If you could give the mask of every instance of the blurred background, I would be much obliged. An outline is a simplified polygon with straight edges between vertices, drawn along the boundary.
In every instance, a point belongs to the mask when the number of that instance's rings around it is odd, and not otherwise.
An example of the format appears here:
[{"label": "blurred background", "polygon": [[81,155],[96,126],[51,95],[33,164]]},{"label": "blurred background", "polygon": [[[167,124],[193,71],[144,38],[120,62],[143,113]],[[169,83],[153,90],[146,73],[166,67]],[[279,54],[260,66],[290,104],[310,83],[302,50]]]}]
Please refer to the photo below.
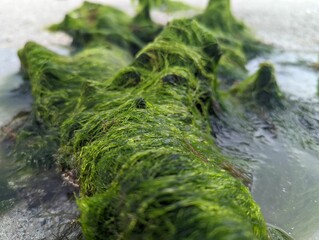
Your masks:
[{"label": "blurred background", "polygon": [[[243,20],[265,41],[287,49],[314,51],[318,51],[319,47],[319,33],[318,29],[319,15],[319,1],[315,0],[232,0],[233,11],[237,17]],[[10,47],[14,48],[23,46],[26,41],[31,39],[46,44],[61,43],[68,40],[63,36],[57,33],[54,37],[50,34],[43,31],[44,27],[50,24],[62,20],[66,12],[80,5],[84,1],[80,0],[18,0],[14,1],[8,0],[0,0],[0,25],[1,29],[0,42],[0,48],[5,48]],[[131,0],[95,0],[92,2],[106,3],[116,6],[124,10],[133,15],[134,11]],[[183,2],[202,8],[206,6],[208,0],[183,0]]]}]

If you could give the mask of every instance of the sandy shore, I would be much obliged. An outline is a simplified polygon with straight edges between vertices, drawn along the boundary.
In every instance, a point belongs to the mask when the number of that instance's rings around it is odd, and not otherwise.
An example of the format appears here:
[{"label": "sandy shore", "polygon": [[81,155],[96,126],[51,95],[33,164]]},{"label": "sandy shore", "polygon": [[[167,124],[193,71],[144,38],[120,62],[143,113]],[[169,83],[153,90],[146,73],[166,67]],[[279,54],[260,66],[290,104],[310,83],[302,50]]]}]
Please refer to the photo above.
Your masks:
[{"label": "sandy shore", "polygon": [[[265,41],[290,50],[296,50],[319,51],[319,33],[318,29],[319,15],[319,1],[315,0],[305,0],[301,1],[289,0],[233,0],[232,4],[235,15],[246,22],[254,31],[259,37]],[[0,36],[0,48],[21,48],[27,40],[33,40],[46,45],[51,44],[62,44],[67,43],[71,40],[63,34],[53,34],[43,31],[46,26],[59,21],[64,17],[65,13],[81,4],[84,0],[18,0],[14,1],[8,0],[0,0],[0,26],[2,33]],[[132,15],[134,11],[131,5],[131,0],[92,0],[95,2],[105,3],[114,5],[126,11]],[[197,0],[196,2],[191,0],[184,0],[184,1],[204,8],[208,0]]]},{"label": "sandy shore", "polygon": [[286,50],[305,51],[319,53],[319,33],[318,29],[319,15],[319,1],[315,0],[233,0],[232,2],[234,14],[241,19],[254,30],[255,33],[264,41],[275,45]]}]

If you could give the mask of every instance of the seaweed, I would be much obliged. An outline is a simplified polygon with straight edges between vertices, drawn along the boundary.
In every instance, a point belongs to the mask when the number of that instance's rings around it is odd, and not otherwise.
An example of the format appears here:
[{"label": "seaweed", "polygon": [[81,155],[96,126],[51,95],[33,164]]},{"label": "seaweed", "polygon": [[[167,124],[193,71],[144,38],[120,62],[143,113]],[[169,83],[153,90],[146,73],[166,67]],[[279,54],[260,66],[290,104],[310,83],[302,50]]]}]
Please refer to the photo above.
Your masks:
[{"label": "seaweed", "polygon": [[174,0],[132,0],[133,3],[137,3],[138,4],[137,9],[137,13],[136,17],[141,18],[142,18],[146,21],[151,22],[152,20],[151,15],[151,11],[154,9],[158,9],[167,13],[171,13],[181,11],[193,10],[195,8],[183,2]]},{"label": "seaweed", "polygon": [[[93,70],[86,57],[61,57],[33,43],[29,43],[19,54],[26,72],[31,80],[35,117],[50,129],[59,129],[60,147],[57,158],[61,164],[74,168],[79,173],[81,192],[81,197],[78,201],[81,212],[81,222],[84,235],[89,239],[119,239],[268,239],[266,226],[259,208],[242,182],[223,169],[223,165],[228,161],[215,146],[208,120],[208,114],[219,115],[221,110],[217,88],[216,69],[222,53],[213,35],[208,30],[192,20],[176,20],[168,25],[154,41],[139,52],[131,65],[122,69],[112,77],[108,77],[118,68],[107,69],[99,68]],[[109,62],[113,55],[102,59]]]},{"label": "seaweed", "polygon": [[[283,106],[283,95],[276,84],[273,67],[269,64],[263,64],[257,73],[232,88],[225,94],[221,93],[217,74],[230,81],[245,78],[247,73],[245,67],[248,59],[270,49],[254,38],[245,25],[234,18],[230,10],[230,0],[211,0],[203,14],[191,19],[175,20],[164,28],[151,20],[150,11],[165,1],[141,1],[137,15],[132,18],[116,9],[98,4],[86,2],[78,9],[68,14],[62,22],[51,27],[51,30],[62,30],[71,35],[79,52],[70,57],[61,56],[35,43],[28,43],[19,53],[23,71],[30,82],[34,101],[30,123],[17,137],[17,148],[23,158],[37,166],[55,161],[63,169],[71,169],[79,179],[81,194],[78,203],[81,213],[80,220],[85,239],[181,239],[272,239],[286,235],[278,229],[266,225],[259,207],[254,201],[247,187],[249,181],[235,168],[235,162],[226,158],[216,146],[209,120],[224,114],[226,100],[238,100],[246,106],[271,109]],[[137,54],[133,60],[130,53]]]},{"label": "seaweed", "polygon": [[231,11],[230,0],[210,0],[205,11],[201,14],[195,17],[201,25],[202,24],[212,32],[218,41],[223,51],[223,56],[219,65],[218,73],[221,78],[226,81],[226,85],[231,85],[236,80],[244,80],[247,76],[247,71],[245,66],[248,60],[262,53],[266,53],[270,51],[270,47],[259,41],[255,37],[245,25],[234,17]]},{"label": "seaweed", "polygon": [[99,82],[112,76],[119,69],[129,64],[132,58],[128,53],[119,48],[113,47],[110,49],[103,47],[94,47],[88,48],[71,57],[67,57],[61,56],[33,42],[29,42],[25,46],[18,54],[20,58],[22,70],[24,74],[30,81],[32,94],[34,98],[32,109],[32,113],[29,118],[29,122],[18,135],[15,148],[15,152],[17,159],[24,159],[28,163],[32,165],[50,167],[53,163],[55,153],[59,146],[60,138],[60,124],[68,118],[77,105],[80,96],[88,82],[92,81]]},{"label": "seaweed", "polygon": [[147,8],[142,8],[140,12],[133,18],[132,18],[123,12],[115,8],[101,4],[88,2],[85,1],[82,6],[74,10],[67,14],[62,22],[57,24],[52,25],[49,29],[52,31],[63,31],[73,37],[73,45],[81,48],[90,45],[96,46],[99,45],[107,45],[111,44],[122,48],[134,54],[147,43],[153,40],[158,33],[162,30],[162,26],[154,23],[150,18],[149,13]]},{"label": "seaweed", "polygon": [[276,108],[280,108],[284,106],[282,101],[284,97],[277,84],[274,71],[274,66],[270,63],[261,63],[259,69],[257,72],[245,80],[232,87],[229,93],[238,98],[244,103],[248,104],[249,106],[253,106],[262,107],[269,110]]},{"label": "seaweed", "polygon": [[[165,10],[167,6],[174,5],[175,1],[163,0],[154,0],[148,1],[142,0],[136,1],[138,4],[136,16],[132,18],[119,10],[111,7],[95,3],[86,2],[79,8],[69,13],[61,23],[51,26],[50,29],[55,31],[59,30],[67,33],[73,37],[74,44],[79,47],[86,46],[90,44],[95,46],[99,44],[114,44],[135,54],[144,46],[151,41],[162,31],[163,27],[152,20],[151,15],[151,10],[155,8],[161,8]],[[222,80],[222,84],[228,86],[237,80],[241,80],[247,78],[247,71],[245,67],[248,60],[254,57],[258,54],[270,51],[270,47],[257,40],[245,25],[236,19],[231,12],[229,0],[215,0],[209,2],[205,11],[201,14],[195,17],[196,20],[212,31],[223,51],[223,56],[219,64],[218,73]],[[183,5],[173,8],[176,10],[183,9],[187,6]]]}]

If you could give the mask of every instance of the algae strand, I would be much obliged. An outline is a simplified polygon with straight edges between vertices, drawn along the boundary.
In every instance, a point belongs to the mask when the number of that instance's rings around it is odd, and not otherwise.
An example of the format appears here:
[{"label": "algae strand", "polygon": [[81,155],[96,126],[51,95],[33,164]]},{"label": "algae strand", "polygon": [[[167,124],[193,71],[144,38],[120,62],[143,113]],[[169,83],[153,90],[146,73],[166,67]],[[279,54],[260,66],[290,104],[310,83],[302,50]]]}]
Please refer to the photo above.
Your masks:
[{"label": "algae strand", "polygon": [[[141,51],[131,65],[121,70],[113,77],[100,79],[99,85],[93,83],[97,80],[84,77],[83,81],[92,82],[88,94],[81,94],[78,87],[65,97],[62,105],[57,105],[58,111],[42,107],[43,103],[55,103],[42,100],[51,97],[52,93],[59,96],[66,90],[63,86],[66,76],[56,74],[54,85],[36,79],[47,70],[36,66],[42,62],[27,47],[19,54],[28,68],[36,67],[37,75],[32,75],[33,70],[27,70],[34,87],[35,105],[39,105],[37,117],[50,127],[57,125],[62,126],[61,136],[69,136],[62,140],[61,154],[69,150],[70,164],[79,171],[82,197],[78,202],[81,212],[82,229],[87,239],[104,239],[106,235],[110,239],[239,239],[268,239],[266,226],[259,208],[244,185],[224,170],[221,164],[226,161],[215,146],[207,119],[210,111],[218,115],[214,107],[219,105],[217,93],[213,92],[214,75],[221,53],[219,46],[211,33],[195,21],[187,20],[178,20],[169,24],[156,40]],[[51,57],[50,64],[56,64],[57,58]],[[86,97],[95,104],[87,105]],[[79,64],[85,59],[73,59]],[[75,82],[82,79],[74,78]],[[30,54],[30,58],[25,57]]]}]

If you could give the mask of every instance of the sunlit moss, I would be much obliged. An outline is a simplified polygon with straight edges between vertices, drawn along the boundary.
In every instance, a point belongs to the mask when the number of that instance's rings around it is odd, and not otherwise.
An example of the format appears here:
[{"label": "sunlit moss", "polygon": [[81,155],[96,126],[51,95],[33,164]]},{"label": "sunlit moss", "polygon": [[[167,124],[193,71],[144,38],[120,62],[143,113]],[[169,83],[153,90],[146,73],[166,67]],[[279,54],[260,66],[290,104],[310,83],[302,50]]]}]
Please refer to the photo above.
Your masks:
[{"label": "sunlit moss", "polygon": [[241,80],[247,77],[247,71],[245,67],[247,60],[263,52],[268,52],[270,48],[256,39],[255,37],[245,25],[234,17],[231,11],[230,0],[210,0],[205,11],[196,17],[199,23],[203,25],[212,31],[223,51],[223,56],[219,65],[219,74],[223,79],[227,80],[231,83],[235,80]]},{"label": "sunlit moss", "polygon": [[[218,93],[214,91],[216,82],[215,71],[221,55],[220,49],[215,39],[208,30],[200,26],[196,21],[180,20],[171,23],[154,42],[142,50],[130,66],[122,69],[113,77],[108,77],[112,71],[102,72],[102,68],[92,69],[86,57],[60,57],[30,42],[19,54],[26,72],[30,76],[35,103],[34,108],[36,117],[50,129],[60,129],[61,145],[58,155],[60,160],[64,157],[63,164],[72,166],[79,172],[82,196],[79,202],[83,232],[88,239],[116,239],[120,238],[129,239],[268,239],[265,223],[258,207],[253,200],[247,188],[221,167],[226,160],[215,147],[207,117],[209,113],[218,115],[220,110]],[[56,66],[52,72],[48,66]],[[46,58],[45,64],[41,55]],[[66,85],[70,81],[70,88]],[[49,78],[48,73],[54,76]]]},{"label": "sunlit moss", "polygon": [[[50,29],[64,31],[73,37],[74,43],[78,46],[83,46],[89,44],[98,44],[113,43],[135,54],[139,50],[147,43],[152,41],[163,28],[161,25],[154,23],[151,17],[151,10],[157,7],[174,5],[174,1],[162,0],[142,1],[135,1],[139,3],[136,16],[132,18],[117,9],[107,6],[99,4],[86,2],[79,8],[69,13],[61,23],[52,26]],[[258,41],[244,24],[239,21],[232,15],[229,0],[215,0],[209,2],[204,13],[195,17],[198,21],[214,33],[223,51],[223,56],[220,62],[218,72],[219,75],[228,86],[236,80],[241,80],[247,77],[247,71],[245,67],[247,60],[263,52],[267,52],[270,48]],[[185,9],[185,5],[182,5],[174,10]]]},{"label": "sunlit moss", "polygon": [[151,19],[146,16],[148,13],[147,9],[142,9],[140,13],[134,18],[132,18],[123,12],[115,8],[97,3],[84,2],[82,6],[67,14],[62,22],[54,25],[50,27],[50,30],[55,31],[64,31],[73,37],[74,45],[81,47],[85,46],[89,44],[93,45],[106,44],[111,43],[116,45],[133,53],[135,53],[144,46],[144,44],[150,41],[161,31],[162,27],[151,21]]}]

